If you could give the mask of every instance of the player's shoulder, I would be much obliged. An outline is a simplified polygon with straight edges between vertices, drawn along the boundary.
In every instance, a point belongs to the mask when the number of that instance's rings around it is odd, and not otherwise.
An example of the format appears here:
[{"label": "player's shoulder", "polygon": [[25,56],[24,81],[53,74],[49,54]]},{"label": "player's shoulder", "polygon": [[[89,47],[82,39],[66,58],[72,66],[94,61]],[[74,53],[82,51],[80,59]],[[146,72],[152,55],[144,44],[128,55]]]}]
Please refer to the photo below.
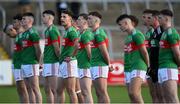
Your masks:
[{"label": "player's shoulder", "polygon": [[37,30],[33,27],[29,29],[29,32],[30,34],[37,33]]},{"label": "player's shoulder", "polygon": [[178,34],[177,30],[174,28],[168,28],[167,33],[170,37],[170,35]]},{"label": "player's shoulder", "polygon": [[77,32],[76,28],[72,26],[68,28],[67,32]]},{"label": "player's shoulder", "polygon": [[136,36],[143,35],[143,34],[140,30],[136,29],[135,28],[132,32],[132,36]]}]

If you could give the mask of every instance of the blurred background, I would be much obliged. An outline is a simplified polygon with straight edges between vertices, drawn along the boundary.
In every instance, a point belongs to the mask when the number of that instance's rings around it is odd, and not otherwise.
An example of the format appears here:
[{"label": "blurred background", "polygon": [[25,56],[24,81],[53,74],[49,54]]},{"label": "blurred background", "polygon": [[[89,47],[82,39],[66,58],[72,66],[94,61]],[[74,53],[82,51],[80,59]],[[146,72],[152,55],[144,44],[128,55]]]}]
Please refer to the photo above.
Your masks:
[{"label": "blurred background", "polygon": [[[63,33],[63,29],[60,25],[59,16],[62,10],[67,9],[72,11],[74,15],[78,15],[80,13],[87,13],[91,11],[99,11],[102,15],[102,25],[106,32],[109,38],[109,51],[112,61],[116,67],[116,69],[113,73],[109,73],[109,77],[108,82],[110,87],[108,88],[112,102],[129,102],[123,79],[124,78],[123,71],[123,42],[125,34],[121,32],[115,22],[118,16],[124,13],[131,14],[137,16],[139,20],[139,24],[137,28],[141,30],[145,33],[146,30],[142,23],[141,17],[143,10],[148,9],[154,9],[158,10],[165,9],[171,9],[174,13],[174,25],[176,29],[180,32],[180,0],[0,0],[0,102],[18,102],[17,95],[13,80],[11,66],[11,59],[13,51],[13,40],[6,36],[2,31],[4,26],[8,23],[12,23],[12,17],[18,13],[30,12],[34,13],[35,17],[35,21],[34,25],[39,32],[39,33],[43,39],[43,32],[45,28],[41,20],[42,15],[41,14],[44,10],[49,9],[53,10],[56,14],[54,24],[58,26],[61,33]],[[151,102],[151,98],[150,98],[147,85],[145,85],[142,92],[146,102]],[[43,79],[41,79],[41,84],[43,84]],[[115,86],[110,86],[112,85],[117,85]],[[11,96],[12,98],[7,97]]]}]

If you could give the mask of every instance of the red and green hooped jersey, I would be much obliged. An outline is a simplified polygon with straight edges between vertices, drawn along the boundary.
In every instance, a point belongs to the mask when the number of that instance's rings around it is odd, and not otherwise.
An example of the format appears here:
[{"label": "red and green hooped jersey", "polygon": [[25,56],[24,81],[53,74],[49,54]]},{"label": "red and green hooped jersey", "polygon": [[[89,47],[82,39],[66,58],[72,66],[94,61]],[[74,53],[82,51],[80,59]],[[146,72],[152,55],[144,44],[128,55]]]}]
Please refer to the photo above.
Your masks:
[{"label": "red and green hooped jersey", "polygon": [[59,62],[59,57],[56,56],[55,51],[53,45],[54,42],[58,42],[59,44],[59,48],[60,46],[60,33],[57,27],[53,25],[52,25],[46,29],[45,32],[45,43],[44,56],[44,60],[43,58],[45,64],[46,63],[52,63]]},{"label": "red and green hooped jersey", "polygon": [[22,35],[22,39],[21,40],[23,49],[21,54],[22,58],[22,64],[37,64],[38,62],[35,51],[35,47],[32,45],[36,44],[39,44],[40,37],[36,29],[32,27],[33,28],[31,28],[23,33]]},{"label": "red and green hooped jersey", "polygon": [[130,47],[127,46],[131,43],[132,39],[132,37],[133,36],[130,35],[126,36],[125,41],[124,45],[125,43],[124,48],[124,71],[126,72],[130,72],[131,70],[131,55],[129,51]]},{"label": "red and green hooped jersey", "polygon": [[[144,40],[145,42],[145,38],[143,34],[139,31],[135,29],[134,29],[131,35],[131,38],[129,35],[129,40],[126,42],[125,47],[125,53],[131,55],[127,58],[131,59],[128,61],[128,59],[124,60],[127,62],[127,61],[129,62],[128,65],[131,65],[131,71],[135,69],[138,70],[146,70],[147,68],[147,66],[139,49],[144,45],[145,45]],[[129,69],[129,66],[128,67]]]},{"label": "red and green hooped jersey", "polygon": [[145,45],[147,49],[148,53],[150,53],[149,50],[150,52],[151,43],[150,45],[150,40],[152,33],[153,35],[154,30],[155,29],[151,28],[146,32],[147,33],[143,35],[145,35]]},{"label": "red and green hooped jersey", "polygon": [[159,68],[177,68],[177,65],[175,61],[173,53],[171,47],[178,45],[179,46],[180,37],[177,31],[175,31],[177,30],[173,28],[169,28],[165,31],[164,31],[162,35],[159,43],[160,47],[159,54]]},{"label": "red and green hooped jersey", "polygon": [[91,29],[89,29],[85,30],[81,35],[80,33],[79,39],[80,37],[79,44],[79,48],[77,56],[78,64],[78,68],[82,69],[86,69],[90,68],[90,65],[91,67],[90,61],[88,57],[87,52],[85,48],[86,45],[91,44],[89,45],[93,44],[93,39],[94,41],[93,33],[89,30]]},{"label": "red and green hooped jersey", "polygon": [[15,39],[14,50],[13,57],[12,62],[13,60],[14,69],[21,69],[21,62],[22,64],[21,59],[21,53],[22,49],[21,42],[20,41],[22,37],[22,33],[20,34],[18,34]]},{"label": "red and green hooped jersey", "polygon": [[76,29],[72,26],[68,28],[65,32],[64,37],[63,35],[62,49],[60,58],[59,62],[60,61],[61,64],[66,57],[71,57],[72,60],[76,59],[76,57],[72,57],[73,53],[74,49],[75,51],[74,42],[77,38],[78,40],[78,34]]},{"label": "red and green hooped jersey", "polygon": [[93,44],[94,43],[92,46],[92,53],[91,66],[106,66],[108,64],[103,57],[101,52],[99,48],[98,47],[99,45],[106,44],[106,45],[108,49],[108,38],[104,30],[105,29],[99,28],[97,29],[95,29],[97,30],[93,32],[94,36]]}]

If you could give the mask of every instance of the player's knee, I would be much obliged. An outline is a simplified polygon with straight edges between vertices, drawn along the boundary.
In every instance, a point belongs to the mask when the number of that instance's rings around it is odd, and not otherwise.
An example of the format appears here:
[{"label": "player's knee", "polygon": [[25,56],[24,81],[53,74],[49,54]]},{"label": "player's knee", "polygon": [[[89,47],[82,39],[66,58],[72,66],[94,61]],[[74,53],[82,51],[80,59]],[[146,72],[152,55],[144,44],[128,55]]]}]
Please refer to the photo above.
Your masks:
[{"label": "player's knee", "polygon": [[140,96],[141,95],[137,92],[132,90],[130,92],[129,90],[129,95],[131,98],[135,98]]},{"label": "player's knee", "polygon": [[75,89],[69,87],[68,89],[67,87],[67,92],[70,94],[74,94],[75,93]]}]

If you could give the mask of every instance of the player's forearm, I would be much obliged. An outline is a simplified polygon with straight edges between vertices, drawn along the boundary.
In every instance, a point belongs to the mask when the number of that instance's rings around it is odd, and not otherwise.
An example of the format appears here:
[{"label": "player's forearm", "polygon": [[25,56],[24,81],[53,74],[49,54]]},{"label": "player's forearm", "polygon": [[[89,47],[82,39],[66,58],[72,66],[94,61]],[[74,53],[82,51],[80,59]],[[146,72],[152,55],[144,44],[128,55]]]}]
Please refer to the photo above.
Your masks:
[{"label": "player's forearm", "polygon": [[173,51],[174,58],[179,68],[180,66],[180,53],[179,46],[174,46],[176,47],[172,47],[172,51]]},{"label": "player's forearm", "polygon": [[92,46],[88,45],[85,47],[89,60],[91,59],[91,47]]},{"label": "player's forearm", "polygon": [[140,48],[141,55],[142,55],[145,62],[148,68],[150,66],[149,57],[148,53],[145,47],[146,46],[144,46]]},{"label": "player's forearm", "polygon": [[108,65],[110,64],[110,59],[109,54],[107,50],[108,49],[102,51],[103,55],[104,58]]}]

